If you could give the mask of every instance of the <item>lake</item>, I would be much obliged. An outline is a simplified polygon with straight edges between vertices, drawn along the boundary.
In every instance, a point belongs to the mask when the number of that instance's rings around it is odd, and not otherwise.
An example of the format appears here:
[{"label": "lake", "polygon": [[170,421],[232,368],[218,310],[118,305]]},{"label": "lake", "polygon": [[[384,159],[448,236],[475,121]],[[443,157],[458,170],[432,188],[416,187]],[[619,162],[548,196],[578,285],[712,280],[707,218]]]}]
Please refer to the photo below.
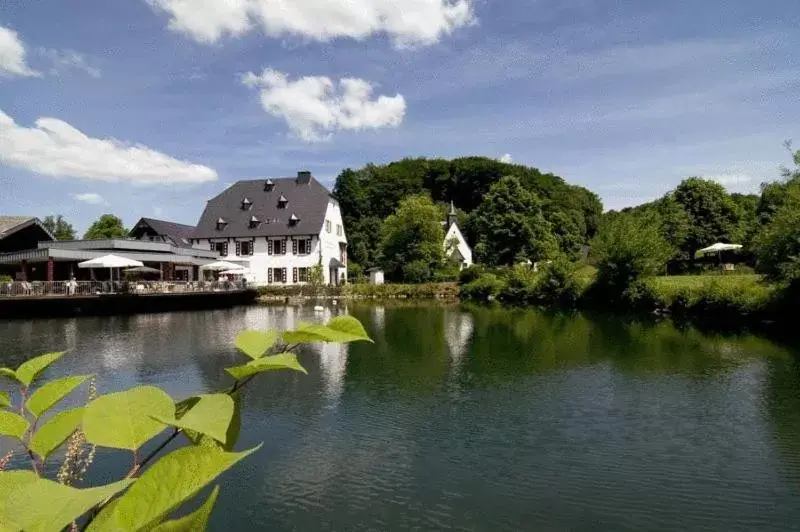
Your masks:
[{"label": "lake", "polygon": [[[264,442],[264,447],[221,478],[222,491],[212,518],[212,530],[384,530],[393,529],[518,530],[800,530],[800,363],[795,349],[752,335],[705,334],[693,328],[605,316],[545,314],[540,312],[431,306],[350,304],[326,309],[325,317],[348,311],[363,322],[376,344],[310,346],[299,355],[309,375],[278,371],[254,381],[246,391],[239,450]],[[291,328],[298,322],[324,319],[310,308],[261,306],[204,312],[93,318],[0,322],[1,364],[15,367],[29,355],[66,348],[72,350],[47,373],[96,373],[101,393],[146,383],[161,386],[176,399],[230,385],[223,368],[246,361],[232,346],[235,335],[245,328]],[[88,480],[97,484],[125,474],[131,465],[128,454],[99,451]]]}]

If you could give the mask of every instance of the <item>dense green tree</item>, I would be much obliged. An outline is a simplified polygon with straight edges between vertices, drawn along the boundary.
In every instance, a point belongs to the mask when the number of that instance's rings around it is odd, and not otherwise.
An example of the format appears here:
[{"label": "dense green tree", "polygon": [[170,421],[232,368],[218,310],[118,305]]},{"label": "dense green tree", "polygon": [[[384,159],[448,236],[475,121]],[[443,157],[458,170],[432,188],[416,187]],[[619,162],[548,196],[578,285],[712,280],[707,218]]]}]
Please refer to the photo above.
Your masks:
[{"label": "dense green tree", "polygon": [[540,201],[536,194],[524,188],[517,177],[507,176],[491,186],[481,205],[470,215],[470,228],[476,239],[474,250],[478,261],[490,265],[511,265],[521,260],[539,261],[554,256],[558,249],[558,243],[553,233],[551,224],[544,218]]},{"label": "dense green tree", "polygon": [[739,223],[736,232],[736,240],[748,248],[752,240],[759,228],[757,213],[760,196],[753,194],[744,194],[734,193],[730,195],[734,203],[738,206],[740,214]]},{"label": "dense green tree", "polygon": [[94,240],[120,238],[124,238],[128,235],[128,231],[124,227],[121,219],[111,214],[103,214],[99,219],[92,224],[83,237],[89,240]]},{"label": "dense green tree", "polygon": [[783,197],[780,203],[780,207],[775,211],[770,220],[756,237],[754,242],[759,262],[759,267],[773,279],[793,281],[800,280],[800,180],[793,180],[783,186]]},{"label": "dense green tree", "polygon": [[652,215],[624,213],[611,216],[606,219],[592,243],[592,254],[598,268],[597,285],[605,295],[612,297],[623,294],[634,283],[642,278],[659,274],[664,272],[666,262],[673,253],[673,249],[662,235],[659,220]]},{"label": "dense green tree", "polygon": [[691,255],[700,249],[716,242],[736,243],[742,236],[739,231],[739,227],[741,216],[741,210],[722,185],[713,181],[695,177],[684,180],[673,193],[673,198],[686,210],[691,222],[687,237],[681,247],[684,252]]},{"label": "dense green tree", "polygon": [[394,281],[405,280],[412,282],[421,282],[430,280],[436,270],[443,266],[444,258],[443,246],[445,233],[441,221],[440,210],[427,195],[415,195],[402,200],[396,212],[385,219],[381,232],[381,259],[387,278]]},{"label": "dense green tree", "polygon": [[370,164],[358,170],[346,169],[337,177],[333,193],[340,203],[348,236],[350,258],[367,268],[379,264],[380,233],[375,230],[375,220],[380,221],[394,212],[403,198],[416,194],[428,194],[434,202],[449,205],[451,201],[456,205],[459,216],[459,225],[472,245],[476,242],[466,223],[467,216],[481,204],[490,187],[506,175],[516,177],[525,189],[535,193],[541,202],[543,217],[559,228],[566,223],[559,235],[563,246],[568,249],[574,249],[578,240],[582,246],[594,235],[602,216],[602,205],[598,197],[584,188],[568,185],[560,177],[521,165],[509,164],[483,157],[466,157],[451,160],[416,158],[405,159],[380,166]]},{"label": "dense green tree", "polygon": [[76,235],[75,230],[71,224],[66,221],[62,215],[55,216],[46,216],[42,222],[43,224],[54,237],[58,240],[74,240]]}]

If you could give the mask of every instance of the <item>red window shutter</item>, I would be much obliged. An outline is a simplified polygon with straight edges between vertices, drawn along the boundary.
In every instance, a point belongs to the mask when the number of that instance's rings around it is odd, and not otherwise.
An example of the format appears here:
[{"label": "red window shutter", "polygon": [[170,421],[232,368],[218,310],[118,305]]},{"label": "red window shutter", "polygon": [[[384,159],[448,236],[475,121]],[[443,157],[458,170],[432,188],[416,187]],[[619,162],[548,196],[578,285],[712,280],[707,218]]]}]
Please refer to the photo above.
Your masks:
[{"label": "red window shutter", "polygon": [[235,243],[235,252],[237,256],[240,256],[241,254],[241,242],[237,241]]},{"label": "red window shutter", "polygon": [[273,283],[273,270],[272,268],[268,268],[268,283]]},{"label": "red window shutter", "polygon": [[297,255],[298,251],[298,243],[296,239],[292,239],[292,253],[293,255]]},{"label": "red window shutter", "polygon": [[[286,278],[287,273],[287,269],[286,268],[282,268],[282,282],[285,283],[286,283],[287,276]],[[285,243],[284,244],[285,246]]]},{"label": "red window shutter", "polygon": [[298,281],[298,269],[299,268],[295,267],[293,269],[293,283],[297,283]]},{"label": "red window shutter", "polygon": [[273,255],[273,241],[268,239],[268,255]]}]

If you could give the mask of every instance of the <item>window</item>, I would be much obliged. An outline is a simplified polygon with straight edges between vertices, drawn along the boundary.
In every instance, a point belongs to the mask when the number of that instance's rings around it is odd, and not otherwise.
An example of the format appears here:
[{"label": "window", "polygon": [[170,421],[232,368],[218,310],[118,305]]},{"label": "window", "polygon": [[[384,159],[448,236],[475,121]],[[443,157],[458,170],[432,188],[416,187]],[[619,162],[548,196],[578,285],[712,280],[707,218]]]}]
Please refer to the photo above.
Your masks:
[{"label": "window", "polygon": [[217,242],[212,244],[212,250],[216,251],[220,256],[228,256],[228,242]]},{"label": "window", "polygon": [[326,232],[329,233],[331,233],[331,226],[332,228],[331,222],[330,220],[326,220],[325,223]]},{"label": "window", "polygon": [[219,218],[216,223],[216,227],[217,231],[220,231],[224,229],[227,225],[227,221],[223,218]]},{"label": "window", "polygon": [[251,241],[236,241],[236,255],[241,255],[246,256],[253,255],[254,247],[254,243]]},{"label": "window", "polygon": [[268,268],[268,283],[286,283],[286,268]]},{"label": "window", "polygon": [[268,255],[286,255],[286,239],[268,239]]},{"label": "window", "polygon": [[342,236],[343,232],[343,229],[341,224],[337,224],[336,228],[336,232],[337,236]]},{"label": "window", "polygon": [[304,267],[300,268],[297,268],[297,282],[303,283],[307,283],[308,281],[308,268]]},{"label": "window", "polygon": [[294,242],[296,242],[297,250],[295,254],[300,255],[307,255],[311,253],[311,239],[306,238],[304,239],[299,239]]}]

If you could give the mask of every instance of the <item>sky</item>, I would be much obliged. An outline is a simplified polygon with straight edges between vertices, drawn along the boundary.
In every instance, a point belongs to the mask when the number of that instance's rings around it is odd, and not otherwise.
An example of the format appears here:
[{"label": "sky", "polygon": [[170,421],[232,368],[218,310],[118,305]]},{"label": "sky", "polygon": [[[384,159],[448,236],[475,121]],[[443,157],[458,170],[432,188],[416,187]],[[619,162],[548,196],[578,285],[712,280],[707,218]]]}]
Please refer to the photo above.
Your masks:
[{"label": "sky", "polygon": [[686,177],[698,175],[714,179],[736,192],[756,192],[761,182],[779,178],[779,167],[791,162],[783,141],[800,137],[800,3],[786,0],[656,0],[517,0],[87,0],[5,0],[0,3],[0,214],[39,216],[62,213],[82,233],[101,213],[115,213],[130,227],[143,215],[194,225],[208,200],[239,179],[288,176],[307,169],[330,188],[340,170],[409,157],[486,156],[539,168],[599,193],[607,209],[637,204],[661,196]]}]

